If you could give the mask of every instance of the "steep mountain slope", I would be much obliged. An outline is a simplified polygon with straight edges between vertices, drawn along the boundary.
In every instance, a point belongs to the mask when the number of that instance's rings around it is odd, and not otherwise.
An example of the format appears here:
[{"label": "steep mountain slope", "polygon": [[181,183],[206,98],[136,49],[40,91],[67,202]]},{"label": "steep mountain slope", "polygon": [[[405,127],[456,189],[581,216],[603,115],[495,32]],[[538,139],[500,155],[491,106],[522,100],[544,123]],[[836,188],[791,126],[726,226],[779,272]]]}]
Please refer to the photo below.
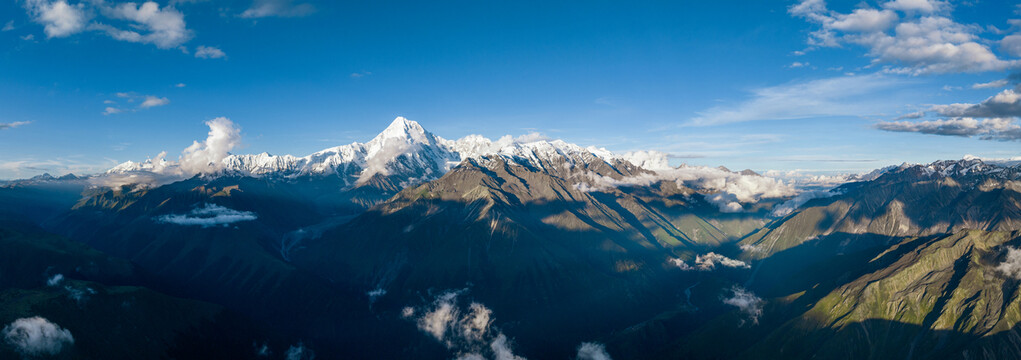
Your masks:
[{"label": "steep mountain slope", "polygon": [[[28,223],[5,220],[0,222],[0,293],[0,326],[11,324],[18,319],[45,319],[27,323],[38,327],[40,321],[55,323],[67,332],[74,342],[65,342],[62,349],[52,351],[55,355],[42,358],[104,359],[130,359],[167,357],[176,354],[199,354],[243,358],[254,357],[250,342],[272,340],[270,336],[247,321],[213,304],[171,297],[143,287],[126,285],[145,283],[147,279],[129,262],[106,255],[88,247],[48,233]],[[1,341],[0,358],[20,358],[24,350],[7,341]],[[237,329],[230,333],[217,334],[221,329]]]},{"label": "steep mountain slope", "polygon": [[[518,338],[524,352],[571,351],[580,339],[602,333],[670,306],[678,300],[672,281],[683,274],[669,261],[677,257],[690,261],[698,254],[740,236],[744,223],[761,221],[766,211],[750,214],[723,214],[700,193],[665,180],[652,186],[595,188],[597,178],[621,179],[651,173],[623,160],[609,161],[590,153],[569,154],[557,153],[535,157],[491,156],[468,160],[437,180],[406,189],[385,203],[308,243],[308,249],[294,254],[294,263],[342,283],[380,294],[375,309],[395,312],[433,290],[469,288],[472,295],[515,324],[504,330]],[[606,314],[608,306],[617,310]]]},{"label": "steep mountain slope", "polygon": [[1018,269],[1021,259],[1012,248],[1021,245],[1021,232],[988,232],[971,230],[929,239],[906,239],[872,261],[885,265],[838,288],[810,306],[810,310],[783,325],[745,353],[750,358],[842,358],[851,359],[874,358],[939,359],[951,358],[972,359],[1011,359],[1021,357],[1021,330],[1017,325],[1021,320],[1021,295],[1018,291]]},{"label": "steep mountain slope", "polygon": [[841,237],[842,249],[856,249],[878,245],[891,238],[951,233],[966,229],[978,229],[990,231],[1007,231],[1021,228],[1021,167],[1003,167],[986,164],[976,159],[936,162],[929,165],[902,166],[886,173],[873,181],[847,184],[837,189],[841,194],[829,198],[812,200],[799,211],[775,222],[742,240],[741,244],[752,250],[745,255],[749,258],[763,258],[805,243],[828,237]]}]

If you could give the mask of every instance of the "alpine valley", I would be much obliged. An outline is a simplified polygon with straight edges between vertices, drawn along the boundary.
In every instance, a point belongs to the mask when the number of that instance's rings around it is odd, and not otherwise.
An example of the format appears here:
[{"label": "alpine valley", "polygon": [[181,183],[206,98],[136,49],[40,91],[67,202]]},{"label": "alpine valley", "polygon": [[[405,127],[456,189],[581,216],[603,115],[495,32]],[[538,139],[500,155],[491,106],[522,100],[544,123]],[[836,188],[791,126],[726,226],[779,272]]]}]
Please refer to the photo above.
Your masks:
[{"label": "alpine valley", "polygon": [[0,182],[0,323],[8,333],[35,321],[63,346],[27,355],[6,343],[0,344],[0,358],[133,359],[153,358],[268,359],[611,359],[1018,359],[1021,353],[1021,163],[974,158],[895,166],[824,182],[764,176],[750,170],[669,165],[667,154],[651,151],[620,154],[534,135],[489,139],[475,135],[452,141],[432,134],[416,122],[399,117],[369,142],[332,147],[306,156],[232,154],[241,132],[229,119],[209,120],[209,137],[185,149],[176,161],[163,153],[141,162],[125,162],[101,174],[53,176]]}]

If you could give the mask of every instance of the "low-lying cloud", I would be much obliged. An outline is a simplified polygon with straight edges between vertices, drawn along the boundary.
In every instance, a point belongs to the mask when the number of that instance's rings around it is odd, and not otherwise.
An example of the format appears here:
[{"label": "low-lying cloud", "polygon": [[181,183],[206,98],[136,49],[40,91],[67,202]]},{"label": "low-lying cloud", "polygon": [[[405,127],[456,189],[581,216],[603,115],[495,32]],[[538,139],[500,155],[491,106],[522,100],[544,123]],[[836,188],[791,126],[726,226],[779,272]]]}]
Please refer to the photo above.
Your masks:
[{"label": "low-lying cloud", "polygon": [[194,209],[186,214],[170,214],[157,217],[156,221],[163,223],[167,223],[188,226],[200,226],[204,228],[219,226],[224,226],[238,222],[257,220],[257,215],[253,212],[235,210],[214,204],[205,203],[203,207]]},{"label": "low-lying cloud", "polygon": [[298,343],[298,344],[290,346],[285,353],[285,360],[314,360],[316,357],[315,352],[310,349],[301,342]]},{"label": "low-lying cloud", "polygon": [[592,342],[585,342],[578,346],[576,360],[612,360],[612,359],[605,349],[603,344]]},{"label": "low-lying cloud", "polygon": [[587,192],[600,191],[623,186],[648,186],[660,181],[672,181],[679,185],[711,193],[704,197],[723,212],[739,212],[744,210],[743,203],[755,203],[764,198],[779,198],[795,196],[797,192],[795,188],[778,179],[756,175],[746,175],[717,168],[688,166],[683,165],[679,167],[655,170],[655,173],[643,173],[618,179],[587,172],[580,183],[573,185],[576,189]]},{"label": "low-lying cloud", "polygon": [[698,271],[713,271],[719,266],[732,268],[749,269],[750,265],[743,261],[732,259],[714,252],[710,252],[702,255],[697,255],[693,266],[688,264],[682,260],[677,258],[673,258],[668,260],[670,264],[675,266],[685,271],[697,270]]},{"label": "low-lying cloud", "polygon": [[[722,298],[723,303],[737,307],[740,311],[748,320],[757,325],[760,318],[763,312],[763,306],[765,301],[750,291],[738,285],[734,285],[729,291],[732,295]],[[746,320],[742,319],[739,326],[743,326]]]},{"label": "low-lying cloud", "polygon": [[1,332],[5,342],[11,346],[19,353],[26,356],[43,356],[59,354],[64,348],[72,346],[75,341],[70,331],[62,328],[42,317],[21,318],[16,320],[4,327]]},{"label": "low-lying cloud", "polygon": [[1017,279],[1021,279],[1021,249],[1013,247],[1007,247],[1007,255],[1005,260],[995,268],[997,271],[1009,277]]},{"label": "low-lying cloud", "polygon": [[437,296],[432,303],[422,307],[405,307],[402,311],[402,317],[414,321],[418,329],[444,345],[457,355],[458,359],[523,360],[525,359],[513,353],[510,341],[501,331],[492,327],[492,311],[482,304],[475,302],[467,303],[459,300],[466,290],[448,291]]},{"label": "low-lying cloud", "polygon": [[809,201],[815,199],[831,197],[840,193],[829,190],[816,190],[812,191],[804,191],[793,198],[783,203],[776,205],[771,212],[771,215],[775,217],[782,217],[788,215],[796,210]]}]

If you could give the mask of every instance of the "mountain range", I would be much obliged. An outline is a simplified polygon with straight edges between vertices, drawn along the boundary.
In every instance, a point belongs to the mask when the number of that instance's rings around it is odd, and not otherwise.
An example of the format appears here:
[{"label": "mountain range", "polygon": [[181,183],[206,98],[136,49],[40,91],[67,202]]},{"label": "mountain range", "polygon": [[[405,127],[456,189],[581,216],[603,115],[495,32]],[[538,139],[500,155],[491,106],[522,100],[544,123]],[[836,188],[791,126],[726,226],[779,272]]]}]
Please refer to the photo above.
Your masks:
[{"label": "mountain range", "polygon": [[[378,358],[551,359],[574,358],[934,358],[999,359],[1020,357],[1021,207],[1021,165],[969,159],[887,167],[828,188],[808,188],[751,171],[669,164],[667,154],[652,151],[621,154],[532,135],[494,140],[474,135],[451,141],[432,134],[416,122],[399,117],[371,141],[329,148],[306,156],[229,153],[239,134],[229,121],[210,120],[210,137],[186,149],[178,160],[167,160],[165,152],[144,162],[126,162],[98,175],[30,178],[0,184],[0,326],[0,355],[67,358]],[[18,339],[17,327],[35,326],[56,334],[41,353]]]}]

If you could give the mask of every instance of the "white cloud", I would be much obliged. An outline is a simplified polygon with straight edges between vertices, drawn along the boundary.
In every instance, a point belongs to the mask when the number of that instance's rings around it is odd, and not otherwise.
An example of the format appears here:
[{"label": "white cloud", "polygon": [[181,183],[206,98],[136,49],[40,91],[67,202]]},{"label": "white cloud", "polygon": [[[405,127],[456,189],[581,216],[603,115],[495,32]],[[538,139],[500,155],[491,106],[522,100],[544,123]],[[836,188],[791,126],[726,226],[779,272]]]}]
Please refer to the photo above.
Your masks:
[{"label": "white cloud", "polygon": [[799,68],[808,66],[810,64],[807,62],[793,62],[787,67],[792,68]]},{"label": "white cloud", "polygon": [[83,31],[89,19],[88,15],[82,3],[71,5],[66,1],[62,0],[57,1],[37,0],[27,0],[25,3],[29,16],[37,23],[44,25],[44,31],[48,38],[61,37],[65,37]]},{"label": "white cloud", "polygon": [[177,83],[179,84],[173,85],[178,88],[182,88],[186,87],[186,84],[182,83]]},{"label": "white cloud", "polygon": [[293,0],[254,0],[252,6],[240,14],[240,17],[247,18],[278,17],[298,17],[310,15],[316,11],[315,7],[308,3],[301,3],[295,4]]},{"label": "white cloud", "polygon": [[239,145],[241,140],[240,131],[230,120],[224,117],[218,117],[206,122],[210,129],[207,139],[201,143],[197,141],[184,150],[179,165],[182,170],[189,174],[206,173],[212,173],[223,168],[222,160],[228,156],[230,150]]},{"label": "white cloud", "polygon": [[733,268],[742,268],[746,269],[751,267],[748,264],[742,261],[729,258],[713,252],[710,252],[706,254],[697,256],[695,262],[695,267],[701,270],[710,271],[715,269],[717,265]]},{"label": "white cloud", "polygon": [[35,37],[34,38],[34,34],[26,34],[26,35],[19,37],[23,40],[28,41],[33,41]]},{"label": "white cloud", "polygon": [[576,360],[612,360],[612,359],[605,349],[603,344],[592,342],[584,342],[578,347],[577,351]]},{"label": "white cloud", "polygon": [[880,10],[865,8],[855,9],[851,14],[836,14],[834,18],[827,24],[832,29],[843,31],[866,32],[872,32],[885,31],[891,28],[899,19],[898,15],[894,11],[886,10]]},{"label": "white cloud", "polygon": [[166,105],[170,103],[169,99],[165,97],[146,96],[144,101],[138,106],[141,108],[148,108]]},{"label": "white cloud", "polygon": [[161,9],[158,3],[152,1],[148,1],[139,5],[133,2],[121,3],[113,7],[102,5],[101,10],[104,15],[111,19],[131,21],[130,31],[105,24],[95,23],[91,27],[105,32],[116,40],[140,43],[148,43],[153,44],[162,49],[176,48],[191,39],[192,35],[191,30],[187,29],[183,14],[169,5]]},{"label": "white cloud", "polygon": [[1000,42],[1000,49],[1009,54],[1017,57],[1021,57],[1021,35],[1017,34],[1013,34],[1004,37]]},{"label": "white cloud", "polygon": [[971,86],[972,89],[980,89],[997,88],[1001,88],[1007,86],[1009,82],[1005,79],[997,80],[985,83],[976,83]]},{"label": "white cloud", "polygon": [[[961,24],[946,16],[950,9],[944,2],[917,0],[898,0],[881,4],[886,9],[859,8],[848,14],[829,11],[822,0],[805,0],[789,8],[789,14],[803,18],[820,26],[809,38],[809,45],[834,47],[846,43],[861,45],[868,49],[868,55],[878,62],[892,64],[896,67],[886,69],[892,72],[915,74],[996,71],[1001,71],[1019,64],[1018,60],[1002,60],[997,57],[977,34],[983,31],[980,27]],[[893,10],[902,12],[906,17],[900,18]]]},{"label": "white cloud", "polygon": [[192,145],[183,150],[178,162],[166,160],[166,151],[162,152],[153,158],[140,163],[129,161],[119,164],[105,173],[89,179],[94,185],[108,187],[118,187],[132,184],[143,187],[155,186],[185,179],[197,174],[209,174],[223,169],[223,162],[233,148],[239,145],[241,140],[240,131],[229,119],[221,117],[205,122],[210,129],[207,137],[204,142],[195,141]]},{"label": "white cloud", "polygon": [[927,0],[895,0],[882,4],[884,8],[908,12],[912,12],[912,11],[924,13],[931,13],[944,10],[948,8],[949,4],[943,1]]},{"label": "white cloud", "polygon": [[876,124],[876,128],[886,131],[899,132],[915,132],[923,134],[968,137],[977,136],[981,139],[986,140],[1013,141],[1021,140],[1021,127],[1015,119],[1007,118],[993,118],[980,120],[968,117],[959,118],[932,120],[916,122],[903,121],[881,122]]},{"label": "white cloud", "polygon": [[198,46],[195,52],[194,56],[197,58],[210,59],[225,58],[226,54],[220,49],[215,47],[207,46]]},{"label": "white cloud", "polygon": [[64,277],[62,274],[57,274],[50,277],[47,281],[47,286],[57,286],[63,281]]},{"label": "white cloud", "polygon": [[244,221],[252,221],[257,219],[257,215],[252,212],[235,210],[214,204],[207,204],[200,208],[196,208],[186,214],[170,214],[157,217],[156,221],[163,223],[168,223],[187,226],[197,225],[205,228],[231,224]]},{"label": "white cloud", "polygon": [[[723,303],[737,307],[753,324],[757,324],[763,312],[764,300],[758,297],[753,293],[735,284],[729,291],[733,294],[729,297],[722,298]],[[744,324],[746,320],[742,320],[739,326]]]},{"label": "white cloud", "polygon": [[1012,89],[1007,89],[993,96],[992,96],[977,104],[964,104],[960,103],[954,104],[933,106],[930,110],[942,116],[951,117],[977,117],[984,118],[1007,117],[1014,117],[1021,116],[1021,93],[1017,93]]},{"label": "white cloud", "polygon": [[1013,247],[1007,247],[1008,252],[1005,260],[995,268],[996,270],[1009,277],[1017,279],[1021,279],[1021,249]]},{"label": "white cloud", "polygon": [[30,123],[29,121],[18,121],[20,122],[4,123],[0,123],[0,130],[15,128],[21,126],[26,125]]},{"label": "white cloud", "polygon": [[862,116],[874,114],[886,107],[891,107],[874,100],[877,92],[894,88],[903,84],[904,80],[877,74],[861,76],[844,76],[793,83],[751,90],[751,99],[734,106],[718,106],[699,113],[691,121],[691,125],[701,126],[760,120],[782,120],[842,116]]},{"label": "white cloud", "polygon": [[693,270],[704,271],[713,271],[719,266],[734,268],[747,269],[751,266],[743,261],[732,259],[714,252],[710,252],[702,255],[697,255],[694,262],[695,266],[689,265],[682,260],[677,258],[672,258],[668,260],[669,263],[679,268],[683,271],[689,271]]},{"label": "white cloud", "polygon": [[106,107],[103,112],[103,115],[107,115],[116,114],[123,112],[123,110],[118,108],[112,107]]},{"label": "white cloud", "polygon": [[493,360],[525,360],[525,358],[515,355],[512,350],[506,336],[502,333],[497,335],[495,339],[491,342],[490,347],[493,352]]},{"label": "white cloud", "polygon": [[[511,348],[509,339],[500,331],[492,328],[492,311],[482,304],[473,302],[467,307],[460,305],[459,296],[467,290],[448,291],[438,295],[432,303],[420,309],[405,307],[402,311],[402,317],[414,320],[419,329],[443,344],[449,349],[458,354],[458,359],[473,360],[489,358],[495,360],[524,360],[524,358],[514,354]],[[422,315],[415,319],[416,313]]]},{"label": "white cloud", "polygon": [[13,30],[15,29],[14,22],[15,21],[11,20],[6,23],[0,31],[4,31],[4,32]]},{"label": "white cloud", "polygon": [[66,347],[73,345],[75,341],[70,331],[66,330],[42,317],[34,317],[17,319],[2,329],[3,339],[19,353],[26,356],[38,356],[57,355]]}]

